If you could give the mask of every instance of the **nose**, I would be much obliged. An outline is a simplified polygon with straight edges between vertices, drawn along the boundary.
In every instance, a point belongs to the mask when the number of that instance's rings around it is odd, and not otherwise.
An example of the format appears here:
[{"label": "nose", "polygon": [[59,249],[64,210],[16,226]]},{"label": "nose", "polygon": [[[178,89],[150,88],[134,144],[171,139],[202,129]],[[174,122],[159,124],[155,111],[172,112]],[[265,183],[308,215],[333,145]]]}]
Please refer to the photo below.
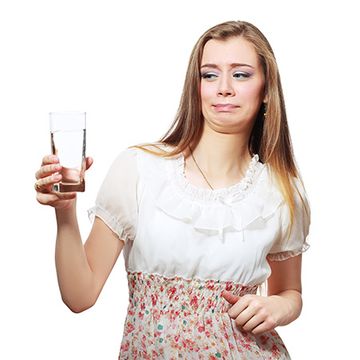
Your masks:
[{"label": "nose", "polygon": [[219,96],[233,96],[234,94],[234,90],[232,86],[231,81],[227,76],[223,76],[220,80],[217,94]]}]

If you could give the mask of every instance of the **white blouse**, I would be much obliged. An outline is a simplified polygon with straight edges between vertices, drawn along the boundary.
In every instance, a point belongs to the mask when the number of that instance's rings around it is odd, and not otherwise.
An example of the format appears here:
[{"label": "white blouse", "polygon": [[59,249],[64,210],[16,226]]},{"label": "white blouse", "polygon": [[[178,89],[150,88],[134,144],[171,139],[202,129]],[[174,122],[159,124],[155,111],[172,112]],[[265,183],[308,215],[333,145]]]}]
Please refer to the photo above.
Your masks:
[{"label": "white blouse", "polygon": [[123,252],[126,271],[158,274],[167,277],[179,276],[188,279],[197,278],[205,280],[235,281],[244,285],[262,284],[270,275],[271,271],[267,260],[283,260],[299,254],[308,249],[307,239],[310,225],[310,208],[305,191],[298,180],[294,180],[308,208],[306,212],[296,191],[296,209],[292,232],[289,238],[285,238],[290,219],[289,210],[280,192],[271,180],[268,166],[260,162],[257,153],[253,156],[244,178],[236,184],[226,188],[212,190],[198,187],[188,182],[184,170],[184,154],[171,158],[163,158],[145,152],[139,149],[129,148],[122,151],[114,161],[99,191],[95,205],[89,212],[90,219],[98,215],[119,238],[125,242]]}]

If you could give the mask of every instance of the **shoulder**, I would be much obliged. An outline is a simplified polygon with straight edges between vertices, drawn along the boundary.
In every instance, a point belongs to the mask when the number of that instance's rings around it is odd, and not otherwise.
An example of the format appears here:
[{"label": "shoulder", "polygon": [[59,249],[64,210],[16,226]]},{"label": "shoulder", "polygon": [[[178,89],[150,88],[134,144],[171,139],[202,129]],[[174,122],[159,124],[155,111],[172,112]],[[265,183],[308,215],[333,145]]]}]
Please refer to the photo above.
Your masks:
[{"label": "shoulder", "polygon": [[159,155],[162,154],[167,150],[167,146],[163,144],[155,143],[146,143],[144,144],[139,144],[131,145],[123,149],[118,153],[113,162],[113,165],[117,165],[119,166],[132,163],[133,164],[143,158],[150,158],[154,159],[162,157]]},{"label": "shoulder", "polygon": [[[270,190],[277,193],[282,195],[281,187],[277,178],[275,174],[270,165],[265,163],[266,164],[261,164],[260,179],[260,183]],[[299,197],[307,198],[306,190],[303,182],[301,178],[293,176],[290,176],[290,183],[295,199],[299,199]]]},{"label": "shoulder", "polygon": [[[277,213],[284,217],[288,217],[290,213],[289,203],[289,199],[287,199],[275,174],[268,164],[261,164],[260,173],[253,191],[251,199],[258,201],[261,199],[261,202],[265,208],[270,204],[273,204],[272,209],[277,208]],[[290,184],[293,197],[293,210],[298,213],[300,212],[310,213],[310,206],[306,190],[303,182],[301,178],[293,176],[290,176]]]},{"label": "shoulder", "polygon": [[161,143],[142,143],[130,146],[121,152],[118,156],[116,162],[118,168],[124,168],[124,166],[131,168],[136,168],[139,178],[146,183],[158,183],[160,179],[166,178],[169,171],[172,157],[166,156],[166,154],[172,150],[171,146]]},{"label": "shoulder", "polygon": [[170,157],[166,155],[173,150],[173,147],[163,143],[156,142],[152,143],[146,143],[133,145],[128,147],[125,151],[132,152],[137,158],[140,165],[144,163],[152,165],[159,165],[163,164],[165,160],[170,159]]},{"label": "shoulder", "polygon": [[171,151],[174,147],[170,145],[160,142],[151,142],[147,143],[141,143],[130,146],[127,149],[135,151],[142,153],[150,154],[156,156],[160,156],[160,157]]},{"label": "shoulder", "polygon": [[294,202],[290,203],[290,198],[286,199],[284,194],[281,190],[280,186],[269,166],[266,166],[263,186],[261,187],[265,193],[265,191],[270,191],[278,200],[279,207],[278,208],[278,213],[284,224],[290,223],[291,213],[293,213],[295,221],[302,222],[305,224],[309,223],[311,215],[311,208],[307,193],[301,176],[298,177],[294,176],[290,176],[290,184]]},{"label": "shoulder", "polygon": [[257,182],[257,187],[256,185],[255,190],[260,192],[262,193],[266,192],[267,193],[271,193],[279,197],[282,197],[282,194],[280,188],[276,179],[276,177],[269,164],[265,163],[265,164],[259,162],[259,178]]},{"label": "shoulder", "polygon": [[121,171],[125,168],[126,169],[132,168],[136,165],[137,159],[137,152],[136,150],[129,147],[128,148],[122,149],[115,157],[110,167],[110,171],[117,171],[115,170]]}]

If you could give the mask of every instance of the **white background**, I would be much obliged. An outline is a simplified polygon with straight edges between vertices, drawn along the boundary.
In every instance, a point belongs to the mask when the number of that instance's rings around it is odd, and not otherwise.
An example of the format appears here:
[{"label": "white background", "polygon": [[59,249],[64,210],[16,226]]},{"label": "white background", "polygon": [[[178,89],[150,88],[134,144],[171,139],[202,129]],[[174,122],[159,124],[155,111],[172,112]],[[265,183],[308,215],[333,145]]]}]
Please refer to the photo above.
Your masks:
[{"label": "white background", "polygon": [[88,113],[88,134],[87,151],[95,160],[93,167],[87,174],[87,192],[79,196],[78,211],[81,230],[85,239],[91,227],[85,211],[93,205],[97,191],[110,164],[119,151],[130,145],[159,139],[171,124],[178,105],[190,51],[198,37],[209,27],[226,20],[247,20],[258,26],[268,38],[275,52],[281,74],[295,154],[303,176],[312,208],[312,219],[309,251],[303,255],[303,293],[304,307],[300,318],[291,324],[278,329],[294,360],[311,359],[352,359],[358,356],[358,338],[355,333],[359,323],[357,288],[359,273],[359,143],[357,123],[359,119],[359,65],[358,36],[360,28],[353,1],[301,1],[296,2],[276,1],[147,1],[14,0],[0,2],[0,103],[1,209],[0,290],[1,359],[108,360],[117,358],[127,306],[127,286],[122,255],[119,259],[96,305],[85,313],[74,314],[62,303],[58,289],[54,264],[55,222],[53,209],[41,206],[35,201],[34,176],[43,155],[49,153],[48,112],[59,110],[80,110]]}]

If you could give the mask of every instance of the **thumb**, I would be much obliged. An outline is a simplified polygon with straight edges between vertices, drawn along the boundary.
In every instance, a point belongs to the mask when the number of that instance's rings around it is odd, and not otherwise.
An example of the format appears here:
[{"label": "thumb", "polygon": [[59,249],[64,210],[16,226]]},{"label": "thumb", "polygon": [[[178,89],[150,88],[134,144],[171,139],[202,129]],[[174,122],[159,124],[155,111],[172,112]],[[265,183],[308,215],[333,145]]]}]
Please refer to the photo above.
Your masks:
[{"label": "thumb", "polygon": [[221,296],[225,298],[225,300],[226,300],[231,304],[235,304],[240,298],[240,296],[233,295],[231,292],[224,290],[221,294]]},{"label": "thumb", "polygon": [[86,170],[88,170],[91,166],[92,165],[94,160],[93,159],[92,157],[87,157],[86,160]]}]

